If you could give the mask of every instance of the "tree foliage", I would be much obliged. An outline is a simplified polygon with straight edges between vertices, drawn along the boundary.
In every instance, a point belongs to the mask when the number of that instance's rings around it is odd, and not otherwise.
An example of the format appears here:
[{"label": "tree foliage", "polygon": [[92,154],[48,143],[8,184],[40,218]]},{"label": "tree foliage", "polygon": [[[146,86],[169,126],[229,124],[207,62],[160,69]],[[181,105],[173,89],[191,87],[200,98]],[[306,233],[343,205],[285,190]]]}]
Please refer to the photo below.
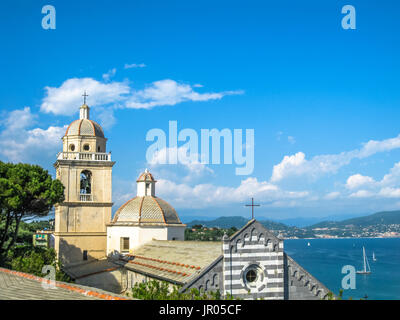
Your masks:
[{"label": "tree foliage", "polygon": [[147,282],[141,283],[136,283],[132,290],[132,297],[135,298],[145,300],[219,300],[223,299],[228,300],[232,300],[232,297],[228,294],[225,298],[220,294],[219,290],[214,292],[208,292],[200,291],[194,288],[187,292],[179,292],[180,286],[172,285],[164,281],[151,280]]},{"label": "tree foliage", "polygon": [[42,272],[42,268],[46,265],[55,267],[56,272],[56,280],[60,281],[69,282],[71,281],[70,277],[61,271],[61,265],[57,262],[55,249],[49,248],[45,248],[29,246],[17,246],[7,252],[6,265],[7,266],[14,270],[31,274],[41,277],[45,276]]},{"label": "tree foliage", "polygon": [[16,242],[20,224],[23,219],[47,215],[54,204],[64,201],[64,187],[60,181],[52,178],[50,174],[38,165],[4,163],[0,161],[0,259],[2,259],[6,253]]},{"label": "tree foliage", "polygon": [[234,234],[237,230],[237,228],[233,227],[232,227],[228,229],[223,229],[215,227],[211,228],[204,227],[200,225],[195,225],[191,228],[186,228],[185,231],[185,240],[194,241],[221,241],[225,233],[229,237]]}]

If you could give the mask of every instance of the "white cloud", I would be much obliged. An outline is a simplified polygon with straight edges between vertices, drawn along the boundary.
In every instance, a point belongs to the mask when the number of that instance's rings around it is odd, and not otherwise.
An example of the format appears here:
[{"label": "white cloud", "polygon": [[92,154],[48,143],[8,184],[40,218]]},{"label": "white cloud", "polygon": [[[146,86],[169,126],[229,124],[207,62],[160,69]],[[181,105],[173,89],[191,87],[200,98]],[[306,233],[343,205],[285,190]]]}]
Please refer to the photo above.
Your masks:
[{"label": "white cloud", "polygon": [[103,83],[91,78],[74,78],[64,81],[60,87],[45,87],[46,93],[41,106],[41,111],[47,113],[52,113],[56,115],[71,115],[77,112],[79,107],[82,103],[82,95],[85,89],[89,95],[89,100],[88,104],[91,106],[96,106],[119,102],[119,101],[124,100],[124,96],[130,92],[130,88],[128,84],[124,82],[117,82]]},{"label": "white cloud", "polygon": [[299,152],[294,155],[290,156],[284,156],[283,160],[278,164],[273,167],[273,173],[271,179],[272,182],[280,181],[288,176],[293,175],[300,175],[306,172],[307,168],[306,164],[308,160],[305,160],[305,155],[303,152]]},{"label": "white cloud", "polygon": [[191,86],[187,84],[182,84],[170,79],[166,79],[164,80],[156,81],[146,88],[138,91],[134,91],[130,98],[126,101],[126,107],[128,108],[141,109],[139,108],[149,109],[158,106],[171,106],[186,101],[200,101],[217,100],[222,98],[227,95],[243,94],[243,91],[228,91],[216,93],[199,93],[193,90]]},{"label": "white cloud", "polygon": [[108,129],[112,127],[116,122],[117,121],[114,114],[114,109],[112,108],[106,108],[101,106],[97,108],[96,117],[102,125],[103,129]]},{"label": "white cloud", "polygon": [[288,142],[291,144],[295,144],[296,142],[295,138],[292,136],[288,136]]},{"label": "white cloud", "polygon": [[156,167],[160,165],[167,165],[170,156],[176,155],[178,161],[178,165],[182,165],[188,172],[188,175],[182,179],[185,181],[189,181],[202,176],[207,173],[210,174],[214,173],[214,171],[206,165],[201,163],[199,160],[201,155],[195,153],[193,154],[189,154],[189,149],[184,146],[178,148],[177,147],[171,148],[167,147],[160,150],[155,151],[150,160],[149,165],[153,167]]},{"label": "white cloud", "polygon": [[107,82],[113,77],[115,76],[117,70],[115,69],[117,68],[112,68],[114,69],[111,69],[106,73],[102,75],[103,80]]},{"label": "white cloud", "polygon": [[[347,179],[346,186],[349,190],[364,189],[357,192],[350,194],[350,197],[363,197],[396,198],[400,197],[400,161],[391,168],[389,173],[385,175],[381,180],[375,181],[373,178],[359,174],[352,175]],[[365,192],[367,188],[368,192]]]},{"label": "white cloud", "polygon": [[304,152],[299,152],[294,155],[289,156],[285,156],[281,162],[273,167],[271,182],[277,182],[287,178],[306,175],[314,179],[329,173],[336,173],[338,169],[350,163],[354,159],[362,159],[373,155],[380,152],[386,152],[395,149],[400,148],[400,135],[396,137],[380,141],[372,140],[364,144],[361,149],[357,149],[347,152],[343,152],[338,154],[322,155],[317,155],[310,160],[306,160]]},{"label": "white cloud", "polygon": [[51,126],[46,129],[38,128],[28,129],[36,123],[36,116],[32,114],[29,107],[26,107],[21,110],[14,110],[8,114],[0,134],[0,155],[9,161],[16,162],[36,162],[38,157],[42,159],[45,156],[51,155],[55,157],[56,153],[60,148],[60,140],[66,130],[67,126],[59,127],[55,126]]},{"label": "white cloud", "polygon": [[7,130],[8,131],[16,132],[18,129],[22,129],[29,126],[33,125],[36,121],[36,116],[31,113],[29,107],[25,107],[24,109],[19,110],[15,110],[9,113],[6,118],[2,121],[2,123]]},{"label": "white cloud", "polygon": [[374,179],[368,176],[364,176],[360,174],[356,174],[351,176],[347,179],[346,186],[349,189],[357,189],[361,187],[370,186],[374,184],[375,183]]},{"label": "white cloud", "polygon": [[233,204],[243,203],[251,197],[256,197],[260,202],[279,201],[286,203],[294,199],[303,199],[309,196],[309,191],[285,191],[266,181],[258,181],[257,178],[247,178],[246,180],[242,180],[239,186],[235,187],[218,186],[211,184],[199,184],[192,186],[182,183],[179,184],[168,180],[159,179],[156,188],[157,195],[170,201],[179,208],[194,208],[215,207]]},{"label": "white cloud", "polygon": [[331,192],[327,194],[326,194],[324,198],[328,200],[333,200],[339,198],[341,194],[339,193],[341,192],[333,191],[335,192]]},{"label": "white cloud", "polygon": [[138,64],[132,63],[134,64],[125,64],[124,67],[125,69],[138,68],[143,68],[147,66],[143,63]]},{"label": "white cloud", "polygon": [[374,196],[374,193],[370,191],[366,190],[360,190],[358,191],[353,193],[348,196],[351,198],[368,198]]},{"label": "white cloud", "polygon": [[398,162],[392,167],[394,168],[391,168],[389,173],[385,175],[384,176],[380,182],[381,185],[384,186],[396,186],[400,185],[400,162]]},{"label": "white cloud", "polygon": [[380,190],[378,195],[383,197],[386,198],[400,198],[400,188],[395,188],[385,187]]},{"label": "white cloud", "polygon": [[56,115],[71,115],[77,112],[79,107],[82,103],[82,94],[85,90],[89,93],[88,104],[92,107],[103,106],[122,108],[149,109],[158,106],[171,106],[186,101],[204,101],[220,99],[228,95],[242,94],[242,91],[229,91],[214,93],[198,93],[189,85],[179,83],[173,80],[167,79],[154,82],[142,90],[133,90],[127,81],[121,82],[107,82],[110,78],[113,72],[102,75],[106,82],[101,82],[91,78],[75,78],[64,81],[60,87],[45,87],[46,93],[41,105],[41,111],[47,113],[52,113]]}]

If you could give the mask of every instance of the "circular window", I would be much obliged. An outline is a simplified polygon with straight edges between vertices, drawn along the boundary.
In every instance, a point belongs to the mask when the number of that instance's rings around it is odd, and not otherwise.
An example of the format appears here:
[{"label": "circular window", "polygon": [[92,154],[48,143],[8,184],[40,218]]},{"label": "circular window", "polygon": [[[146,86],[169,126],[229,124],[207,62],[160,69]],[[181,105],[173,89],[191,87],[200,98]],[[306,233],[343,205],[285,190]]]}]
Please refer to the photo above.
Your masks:
[{"label": "circular window", "polygon": [[250,283],[256,282],[256,281],[258,277],[257,271],[253,269],[252,269],[248,271],[245,276],[247,282]]},{"label": "circular window", "polygon": [[264,272],[259,265],[253,264],[248,266],[246,267],[248,268],[244,268],[242,275],[242,284],[249,290],[257,290],[262,287],[265,283],[265,277]]},{"label": "circular window", "polygon": [[90,149],[90,148],[89,144],[85,144],[83,147],[84,151],[89,151]]},{"label": "circular window", "polygon": [[74,144],[70,144],[69,149],[71,150],[69,151],[74,151],[75,149],[75,145]]}]

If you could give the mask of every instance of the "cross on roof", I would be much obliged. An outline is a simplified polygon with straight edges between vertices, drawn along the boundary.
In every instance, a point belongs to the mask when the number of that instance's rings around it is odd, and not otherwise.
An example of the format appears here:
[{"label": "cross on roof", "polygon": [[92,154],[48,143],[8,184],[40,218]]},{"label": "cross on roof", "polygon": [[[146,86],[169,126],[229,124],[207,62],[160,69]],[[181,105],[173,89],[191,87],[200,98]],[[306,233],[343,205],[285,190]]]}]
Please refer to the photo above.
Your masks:
[{"label": "cross on roof", "polygon": [[252,209],[252,219],[254,219],[254,207],[258,207],[261,205],[259,204],[254,204],[254,198],[251,198],[252,202],[251,204],[244,205],[247,207],[251,207]]},{"label": "cross on roof", "polygon": [[90,96],[86,94],[86,92],[85,90],[83,95],[82,95],[84,98],[84,104],[86,104],[86,97]]}]

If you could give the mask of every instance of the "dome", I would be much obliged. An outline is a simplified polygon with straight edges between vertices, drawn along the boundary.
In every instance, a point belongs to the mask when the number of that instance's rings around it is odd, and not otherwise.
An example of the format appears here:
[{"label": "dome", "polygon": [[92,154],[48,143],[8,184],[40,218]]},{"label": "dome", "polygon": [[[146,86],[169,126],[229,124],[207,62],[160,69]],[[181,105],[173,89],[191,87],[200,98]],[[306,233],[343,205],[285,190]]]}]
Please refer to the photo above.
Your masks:
[{"label": "dome", "polygon": [[96,122],[89,119],[90,107],[84,103],[80,108],[80,119],[72,122],[69,126],[66,131],[65,136],[93,136],[97,137],[104,138],[104,133],[102,127]]},{"label": "dome", "polygon": [[138,196],[128,201],[117,210],[113,220],[113,224],[117,223],[151,224],[162,224],[166,225],[171,224],[182,224],[174,208],[167,202],[155,196]]},{"label": "dome", "polygon": [[104,138],[104,133],[102,128],[99,124],[92,120],[86,119],[80,119],[72,122],[67,129],[65,135],[66,136],[80,135],[87,136],[94,136],[102,138]]}]

